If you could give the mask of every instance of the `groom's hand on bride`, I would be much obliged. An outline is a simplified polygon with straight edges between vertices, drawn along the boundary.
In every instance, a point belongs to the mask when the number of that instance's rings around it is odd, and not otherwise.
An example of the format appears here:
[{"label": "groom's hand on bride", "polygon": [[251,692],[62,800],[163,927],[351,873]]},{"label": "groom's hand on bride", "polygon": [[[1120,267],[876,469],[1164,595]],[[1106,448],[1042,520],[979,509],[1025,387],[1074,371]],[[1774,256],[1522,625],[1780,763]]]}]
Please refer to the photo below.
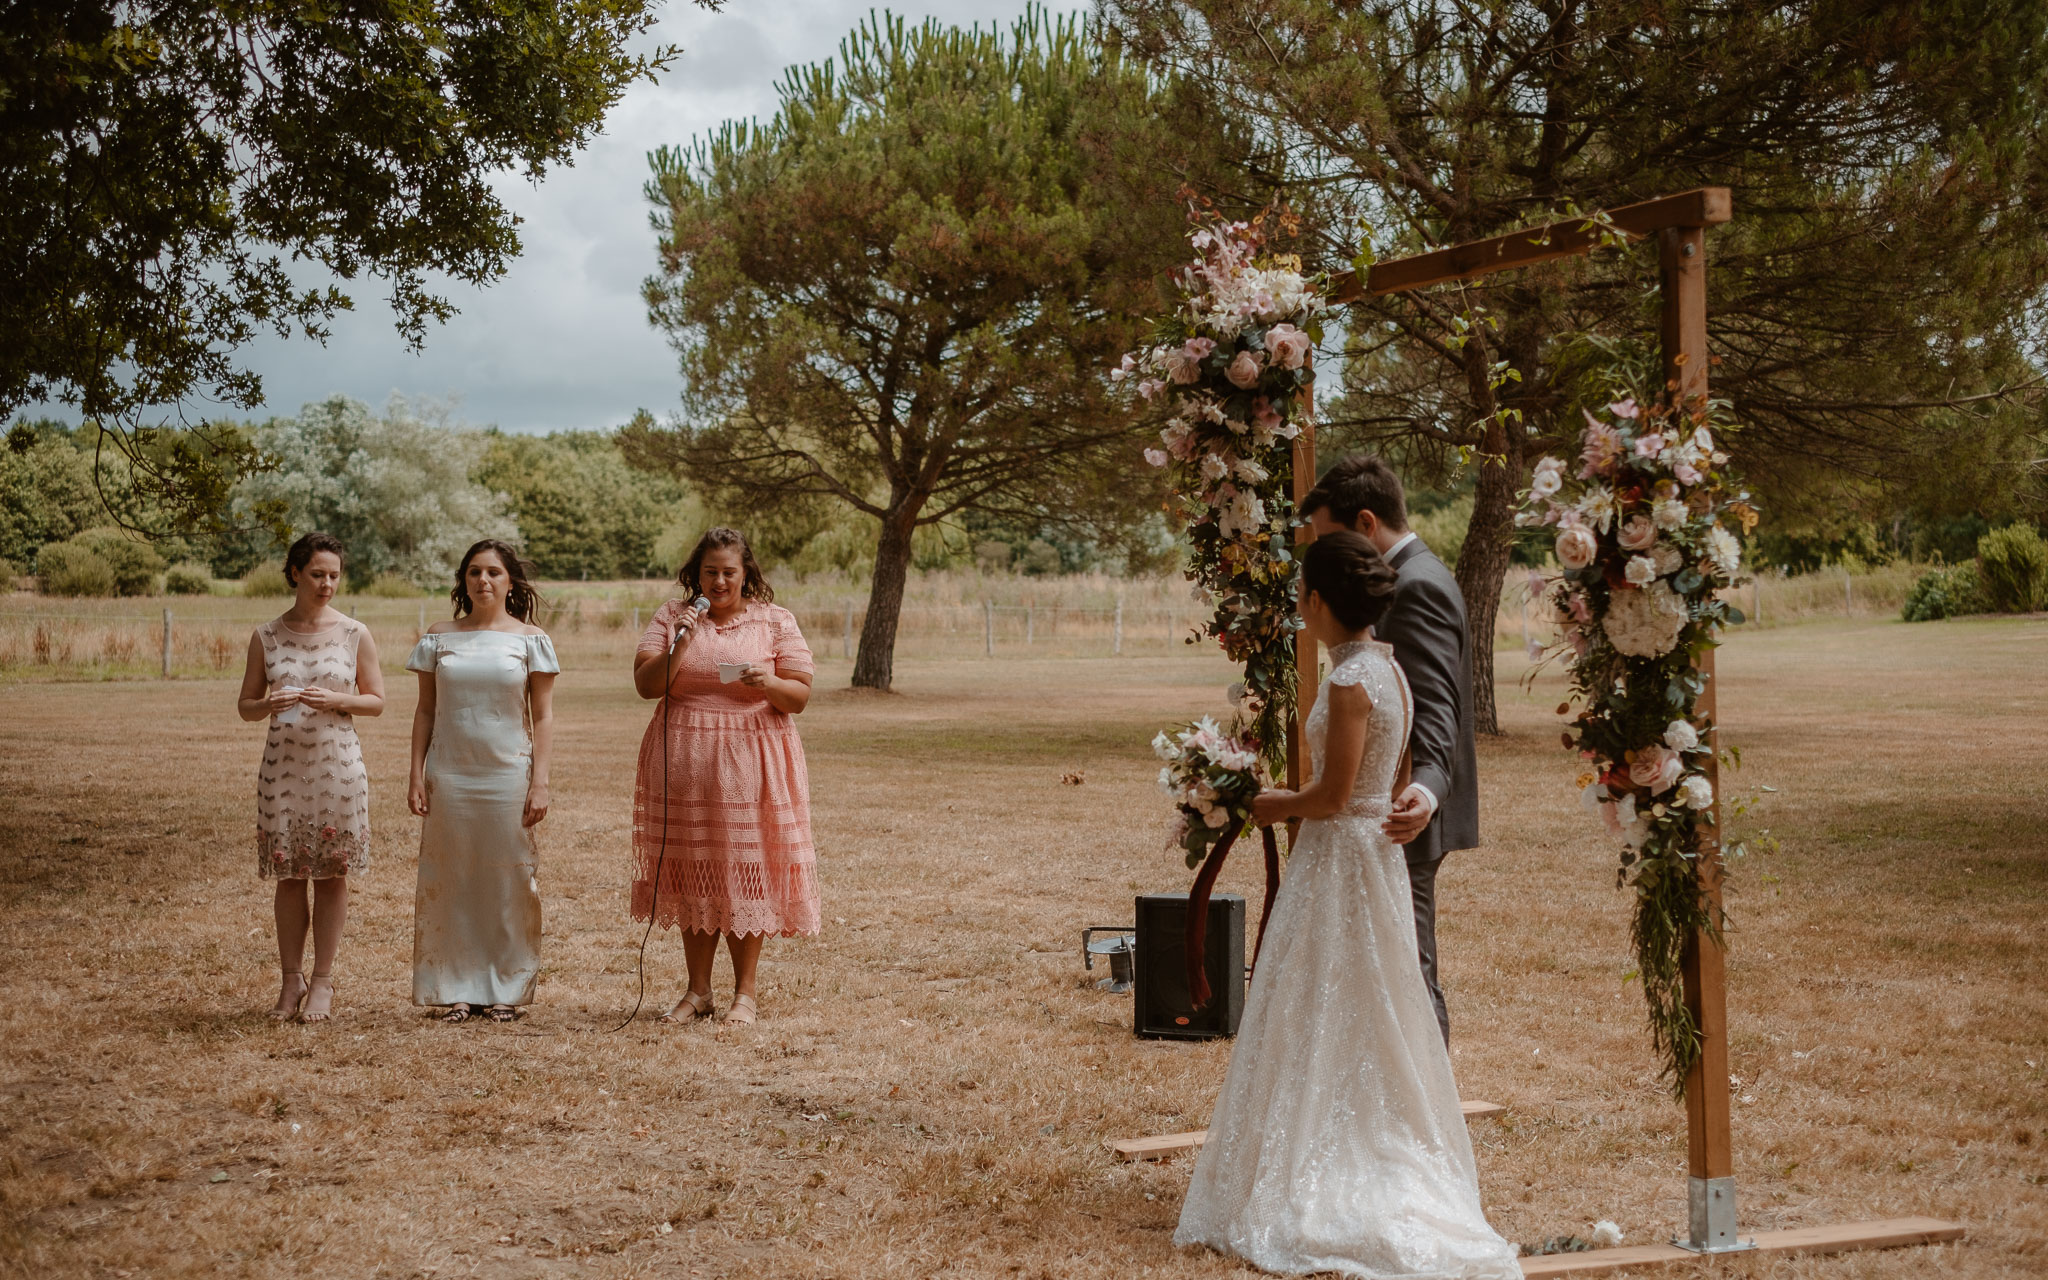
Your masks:
[{"label": "groom's hand on bride", "polygon": [[1434,814],[1435,806],[1428,792],[1422,787],[1411,784],[1401,795],[1383,826],[1383,831],[1393,843],[1405,845],[1412,842],[1425,830]]}]

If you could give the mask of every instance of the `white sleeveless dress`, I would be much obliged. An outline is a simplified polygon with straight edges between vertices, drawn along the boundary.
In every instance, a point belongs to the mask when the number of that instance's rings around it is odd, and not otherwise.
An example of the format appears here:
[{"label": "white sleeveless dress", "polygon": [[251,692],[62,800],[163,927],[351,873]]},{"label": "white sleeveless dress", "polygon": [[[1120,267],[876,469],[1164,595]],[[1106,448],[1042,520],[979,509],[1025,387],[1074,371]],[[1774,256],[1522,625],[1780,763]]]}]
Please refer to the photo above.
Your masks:
[{"label": "white sleeveless dress", "polygon": [[1407,683],[1386,644],[1362,640],[1330,651],[1334,665],[1305,724],[1316,776],[1323,772],[1330,685],[1360,685],[1374,706],[1351,803],[1336,817],[1304,822],[1270,921],[1236,1046],[1180,1218],[1175,1243],[1207,1245],[1274,1273],[1334,1272],[1374,1280],[1455,1277],[1464,1280],[1520,1280],[1517,1250],[1489,1227],[1482,1212],[1474,1158],[1449,1060],[1418,963],[1408,876],[1403,852],[1380,832],[1412,716]]}]

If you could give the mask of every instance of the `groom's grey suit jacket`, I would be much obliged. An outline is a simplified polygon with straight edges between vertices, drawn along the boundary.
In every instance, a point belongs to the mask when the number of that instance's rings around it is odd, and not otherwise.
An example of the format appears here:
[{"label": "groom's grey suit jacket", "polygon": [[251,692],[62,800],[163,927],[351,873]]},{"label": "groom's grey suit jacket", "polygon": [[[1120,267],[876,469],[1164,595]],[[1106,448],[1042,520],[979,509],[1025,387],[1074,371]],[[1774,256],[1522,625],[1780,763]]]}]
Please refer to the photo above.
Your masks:
[{"label": "groom's grey suit jacket", "polygon": [[1463,597],[1450,570],[1417,538],[1400,548],[1389,561],[1399,576],[1392,602],[1375,629],[1376,637],[1391,645],[1409,683],[1414,701],[1414,717],[1410,740],[1412,779],[1435,795],[1439,804],[1428,828],[1404,850],[1410,864],[1435,862],[1449,852],[1472,848],[1478,843],[1478,800],[1469,639]]}]

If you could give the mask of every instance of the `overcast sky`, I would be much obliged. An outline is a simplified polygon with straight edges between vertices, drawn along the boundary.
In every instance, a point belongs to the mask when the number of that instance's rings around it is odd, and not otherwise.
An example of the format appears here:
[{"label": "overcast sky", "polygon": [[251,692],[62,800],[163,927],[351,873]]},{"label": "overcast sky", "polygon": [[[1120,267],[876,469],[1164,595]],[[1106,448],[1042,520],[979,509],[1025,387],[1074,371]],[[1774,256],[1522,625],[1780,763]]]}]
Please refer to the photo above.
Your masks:
[{"label": "overcast sky", "polygon": [[[268,413],[294,414],[302,403],[340,393],[380,406],[394,393],[455,402],[455,420],[530,432],[619,425],[641,406],[663,414],[676,403],[679,385],[673,353],[646,321],[638,286],[654,265],[654,242],[641,189],[648,175],[646,154],[662,144],[683,144],[729,119],[773,116],[776,83],[787,66],[824,60],[871,9],[864,0],[729,0],[722,12],[709,13],[686,0],[669,0],[650,43],[678,43],[684,53],[656,85],[636,84],[608,116],[603,130],[569,168],[554,169],[538,187],[514,175],[497,182],[502,199],[522,217],[523,253],[488,290],[456,288],[448,294],[462,313],[443,326],[429,326],[424,352],[410,355],[397,336],[375,280],[348,285],[357,310],[338,317],[328,343],[264,340],[245,349],[242,358],[264,378]],[[915,23],[929,16],[960,24],[1010,22],[1023,12],[1026,0],[892,0],[891,10]]]}]

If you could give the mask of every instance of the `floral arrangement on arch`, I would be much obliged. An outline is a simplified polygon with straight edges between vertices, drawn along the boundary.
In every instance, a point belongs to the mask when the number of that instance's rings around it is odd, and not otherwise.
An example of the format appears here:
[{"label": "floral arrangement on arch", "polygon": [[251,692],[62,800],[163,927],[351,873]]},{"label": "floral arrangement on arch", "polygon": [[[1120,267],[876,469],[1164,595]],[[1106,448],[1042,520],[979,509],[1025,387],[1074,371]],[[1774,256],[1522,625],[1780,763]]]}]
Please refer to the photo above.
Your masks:
[{"label": "floral arrangement on arch", "polygon": [[1674,1092],[1680,1093],[1699,1051],[1699,1029],[1683,999],[1681,968],[1684,946],[1696,929],[1719,933],[1722,921],[1710,918],[1696,880],[1703,833],[1716,821],[1710,766],[1714,727],[1697,709],[1705,684],[1695,662],[1742,614],[1720,595],[1743,578],[1743,540],[1758,520],[1755,507],[1726,472],[1712,403],[1681,409],[1623,394],[1600,414],[1587,410],[1577,465],[1552,456],[1538,462],[1517,523],[1526,528],[1554,529],[1555,575],[1533,574],[1532,590],[1550,606],[1570,675],[1571,695],[1558,712],[1571,717],[1562,739],[1588,766],[1578,780],[1583,806],[1623,843],[1616,881],[1636,891],[1631,939],[1648,1006],[1652,1035]]},{"label": "floral arrangement on arch", "polygon": [[1290,443],[1301,434],[1302,394],[1313,382],[1312,352],[1321,335],[1322,280],[1304,276],[1298,257],[1265,253],[1267,214],[1248,221],[1212,221],[1192,233],[1193,261],[1173,277],[1182,301],[1156,324],[1149,348],[1127,354],[1109,376],[1169,411],[1156,446],[1144,450],[1147,461],[1168,471],[1173,486],[1168,515],[1185,525],[1191,549],[1186,570],[1197,603],[1214,610],[1201,628],[1244,670],[1237,736],[1275,766],[1284,757],[1284,729],[1294,708],[1293,639],[1298,629]]}]

